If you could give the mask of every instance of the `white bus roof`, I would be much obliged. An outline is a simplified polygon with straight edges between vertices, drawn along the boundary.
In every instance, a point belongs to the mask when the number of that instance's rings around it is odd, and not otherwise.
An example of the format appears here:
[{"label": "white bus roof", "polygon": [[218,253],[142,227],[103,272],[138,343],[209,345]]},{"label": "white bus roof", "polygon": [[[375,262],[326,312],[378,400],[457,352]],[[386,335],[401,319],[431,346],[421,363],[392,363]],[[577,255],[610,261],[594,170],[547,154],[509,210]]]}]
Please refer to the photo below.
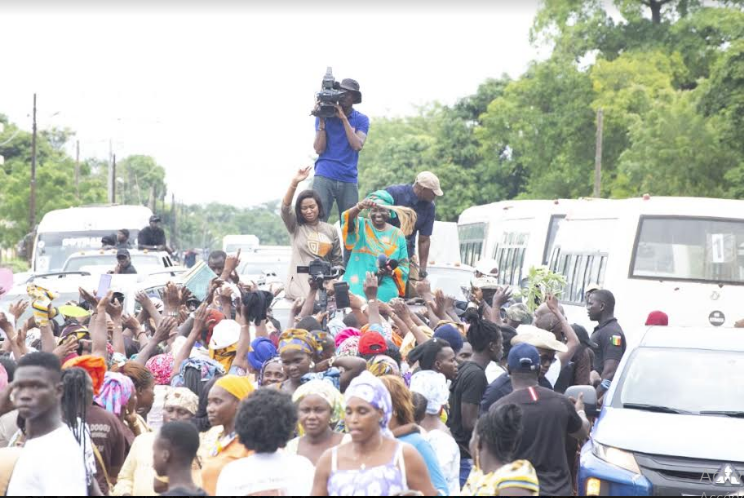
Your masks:
[{"label": "white bus roof", "polygon": [[590,210],[576,210],[569,213],[568,219],[613,219],[628,215],[637,216],[685,216],[709,218],[739,218],[744,219],[744,201],[727,199],[679,197],[651,197],[647,198],[639,197],[599,203]]},{"label": "white bus roof", "polygon": [[148,225],[152,212],[149,208],[142,206],[116,205],[99,205],[91,206],[75,207],[61,210],[51,211],[45,215],[39,225],[38,233],[51,232],[64,232],[104,230],[121,228],[132,229],[140,229]]},{"label": "white bus roof", "polygon": [[458,225],[506,219],[532,218],[538,215],[550,214],[555,215],[566,215],[576,209],[606,203],[603,199],[584,198],[580,199],[532,200],[508,200],[481,206],[470,207],[461,214]]}]

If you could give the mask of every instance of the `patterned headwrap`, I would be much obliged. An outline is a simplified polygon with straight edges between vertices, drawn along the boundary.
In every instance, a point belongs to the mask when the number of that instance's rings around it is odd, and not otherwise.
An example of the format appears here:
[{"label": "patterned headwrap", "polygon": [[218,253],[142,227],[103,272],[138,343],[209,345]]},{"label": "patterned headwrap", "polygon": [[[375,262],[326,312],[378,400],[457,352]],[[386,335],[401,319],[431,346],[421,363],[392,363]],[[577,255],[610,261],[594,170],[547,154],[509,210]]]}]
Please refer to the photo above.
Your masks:
[{"label": "patterned headwrap", "polygon": [[335,343],[337,348],[341,346],[346,340],[352,337],[357,337],[361,336],[361,331],[355,328],[347,328],[339,332],[335,337]]},{"label": "patterned headwrap", "polygon": [[310,372],[302,376],[300,380],[300,384],[303,385],[306,383],[319,380],[330,384],[337,389],[340,390],[341,371],[334,367],[333,367],[323,372]]},{"label": "patterned headwrap", "polygon": [[280,355],[286,351],[300,351],[313,356],[317,353],[322,352],[317,342],[311,333],[305,330],[299,329],[286,329],[280,337],[279,348]]},{"label": "patterned headwrap", "polygon": [[330,339],[330,340],[334,340],[334,336],[328,332],[319,330],[316,330],[311,332],[316,341],[321,349],[322,349],[322,345],[323,341]]},{"label": "patterned headwrap", "polygon": [[146,368],[154,375],[156,385],[162,385],[166,386],[170,385],[172,375],[174,368],[174,356],[170,353],[166,353],[155,356],[149,359],[146,364]]},{"label": "patterned headwrap", "polygon": [[360,338],[359,336],[355,336],[349,338],[342,343],[337,349],[337,356],[341,357],[350,356],[355,357],[359,356],[358,349]]},{"label": "patterned headwrap", "polygon": [[252,351],[248,353],[247,358],[253,369],[257,371],[261,369],[264,363],[278,354],[277,348],[272,343],[270,339],[265,337],[258,337],[251,344]]},{"label": "patterned headwrap", "polygon": [[228,375],[220,378],[214,385],[223,389],[240,400],[242,400],[248,396],[254,391],[254,387],[248,378],[246,377],[235,375]]},{"label": "patterned headwrap", "polygon": [[278,364],[281,368],[282,362],[281,358],[277,356],[266,361],[261,368],[257,381],[259,387],[264,387],[264,378],[265,372],[268,366],[274,364]]},{"label": "patterned headwrap", "polygon": [[117,372],[109,372],[105,374],[104,382],[99,395],[94,398],[97,403],[102,406],[108,411],[120,417],[124,406],[125,408],[135,390],[133,382],[130,378]]},{"label": "patterned headwrap", "polygon": [[389,435],[389,431],[388,427],[393,411],[392,399],[387,389],[381,380],[370,373],[366,371],[353,379],[345,393],[345,400],[347,405],[352,398],[358,398],[370,404],[376,409],[381,410],[383,414],[380,425],[385,435]]},{"label": "patterned headwrap", "polygon": [[385,375],[392,375],[400,377],[401,375],[400,370],[395,360],[385,355],[378,355],[367,362],[367,370],[376,377],[381,377]]},{"label": "patterned headwrap", "polygon": [[104,383],[107,370],[105,360],[97,356],[85,355],[83,356],[76,357],[64,363],[62,368],[65,369],[76,367],[84,369],[92,379],[94,395],[98,396]]},{"label": "patterned headwrap", "polygon": [[[385,190],[378,190],[368,195],[366,199],[375,201],[375,203],[382,207],[391,207],[395,205],[394,199],[390,193]],[[397,218],[397,213],[396,215],[395,211],[390,210],[390,214],[391,218]]]},{"label": "patterned headwrap", "polygon": [[292,399],[297,405],[306,397],[312,395],[316,395],[322,398],[330,405],[331,411],[331,418],[330,423],[334,429],[338,423],[344,419],[345,415],[345,401],[343,396],[340,391],[327,382],[320,380],[313,380],[300,386],[295,392]]},{"label": "patterned headwrap", "polygon": [[190,358],[182,362],[179,370],[179,374],[174,377],[171,382],[172,387],[184,387],[184,375],[187,369],[193,369],[201,371],[201,382],[208,382],[217,375],[222,376],[226,373],[222,365],[215,361],[210,359],[196,358]]},{"label": "patterned headwrap", "polygon": [[164,401],[164,408],[171,406],[179,407],[184,409],[193,415],[195,415],[198,409],[199,400],[198,396],[190,390],[183,387],[171,389],[166,395]]},{"label": "patterned headwrap", "polygon": [[410,388],[411,392],[417,392],[426,398],[427,402],[427,406],[426,413],[430,415],[438,415],[441,411],[442,407],[448,403],[450,393],[447,384],[447,380],[443,374],[430,370],[416,372],[412,377]]}]

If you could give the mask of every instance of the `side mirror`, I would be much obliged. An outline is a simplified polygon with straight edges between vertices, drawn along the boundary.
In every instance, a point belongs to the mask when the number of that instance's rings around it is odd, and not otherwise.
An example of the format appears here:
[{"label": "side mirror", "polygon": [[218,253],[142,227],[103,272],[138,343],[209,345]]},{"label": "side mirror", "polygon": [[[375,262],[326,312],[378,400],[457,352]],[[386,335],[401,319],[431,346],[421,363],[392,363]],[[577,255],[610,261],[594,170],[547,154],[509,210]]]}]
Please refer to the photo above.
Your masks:
[{"label": "side mirror", "polygon": [[596,418],[599,414],[597,407],[597,397],[595,388],[591,386],[572,386],[565,391],[565,396],[569,398],[579,399],[580,394],[583,394],[583,402],[584,400],[586,414],[588,418]]}]

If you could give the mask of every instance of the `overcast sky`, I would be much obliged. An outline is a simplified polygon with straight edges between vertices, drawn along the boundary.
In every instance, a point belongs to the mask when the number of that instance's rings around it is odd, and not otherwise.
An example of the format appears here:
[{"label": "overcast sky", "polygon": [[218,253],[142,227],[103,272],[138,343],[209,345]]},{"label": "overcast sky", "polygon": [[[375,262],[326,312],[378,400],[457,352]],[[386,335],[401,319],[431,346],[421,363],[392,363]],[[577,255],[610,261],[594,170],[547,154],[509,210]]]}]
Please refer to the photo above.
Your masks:
[{"label": "overcast sky", "polygon": [[374,7],[347,8],[351,2],[285,2],[279,10],[268,3],[208,2],[209,8],[183,3],[171,7],[140,3],[103,8],[90,3],[2,1],[0,8],[0,112],[29,131],[32,94],[37,91],[39,127],[69,127],[77,132],[83,157],[108,157],[109,139],[118,158],[133,154],[151,155],[166,168],[168,185],[178,200],[189,202],[217,201],[246,206],[281,197],[294,169],[312,162],[313,119],[308,115],[327,65],[333,67],[336,78],[352,77],[359,80],[365,101],[356,108],[372,118],[370,134],[374,134],[374,117],[412,114],[415,106],[436,100],[447,104],[473,93],[485,78],[521,74],[538,52],[528,43],[529,29],[537,8],[537,0],[492,0],[488,3],[467,0],[444,5],[416,0],[404,8],[392,2],[377,2]]}]

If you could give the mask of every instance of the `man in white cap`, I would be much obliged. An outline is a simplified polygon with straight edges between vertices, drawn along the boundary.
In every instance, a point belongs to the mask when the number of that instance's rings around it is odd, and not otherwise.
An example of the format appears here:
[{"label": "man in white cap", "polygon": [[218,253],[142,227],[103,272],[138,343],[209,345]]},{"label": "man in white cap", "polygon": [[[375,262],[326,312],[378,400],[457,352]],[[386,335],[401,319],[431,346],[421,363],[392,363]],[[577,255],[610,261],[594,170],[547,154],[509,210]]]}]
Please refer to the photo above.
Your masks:
[{"label": "man in white cap", "polygon": [[[426,171],[419,174],[414,183],[387,187],[386,191],[392,195],[395,205],[411,208],[417,213],[417,221],[413,232],[408,238],[408,252],[411,259],[415,253],[416,237],[418,237],[419,250],[418,254],[419,266],[411,265],[411,271],[409,275],[409,281],[422,280],[428,276],[427,269],[431,241],[436,215],[435,199],[443,195],[438,177],[433,173]],[[391,220],[392,225],[398,220]]]}]

